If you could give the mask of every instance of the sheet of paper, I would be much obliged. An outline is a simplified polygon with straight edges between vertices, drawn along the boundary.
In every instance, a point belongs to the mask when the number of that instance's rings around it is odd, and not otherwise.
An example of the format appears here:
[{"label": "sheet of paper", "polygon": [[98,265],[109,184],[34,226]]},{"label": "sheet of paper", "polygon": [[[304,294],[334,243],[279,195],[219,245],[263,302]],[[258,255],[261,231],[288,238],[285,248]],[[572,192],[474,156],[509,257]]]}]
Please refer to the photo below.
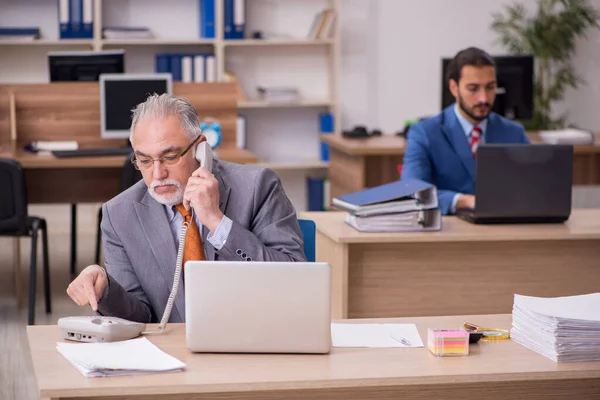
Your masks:
[{"label": "sheet of paper", "polygon": [[423,343],[417,329],[415,324],[380,324],[346,323],[333,323],[331,327],[332,339],[332,343],[334,347],[371,347],[375,348],[402,347],[423,347]]},{"label": "sheet of paper", "polygon": [[123,375],[181,370],[187,365],[162,351],[146,338],[143,337],[124,341],[107,343],[71,343],[57,342],[57,350],[85,376],[92,377],[98,376]]}]

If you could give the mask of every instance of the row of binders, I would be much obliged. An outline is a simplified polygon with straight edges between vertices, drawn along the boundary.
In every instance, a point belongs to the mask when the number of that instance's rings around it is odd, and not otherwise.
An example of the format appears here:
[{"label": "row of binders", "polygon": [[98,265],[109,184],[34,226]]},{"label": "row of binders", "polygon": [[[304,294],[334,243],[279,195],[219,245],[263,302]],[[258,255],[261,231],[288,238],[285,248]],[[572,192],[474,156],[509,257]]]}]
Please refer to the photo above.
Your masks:
[{"label": "row of binders", "polygon": [[93,38],[94,24],[94,7],[93,0],[58,0],[58,21],[59,25],[60,39],[89,39]]},{"label": "row of binders", "polygon": [[332,205],[336,208],[347,212],[345,222],[357,230],[363,232],[396,232],[419,231],[440,231],[442,226],[442,220],[438,202],[437,187],[424,181],[416,180],[400,180],[332,199]]},{"label": "row of binders", "polygon": [[156,73],[172,73],[172,81],[191,82],[216,82],[216,63],[214,54],[168,54],[162,53],[156,55]]},{"label": "row of binders", "polygon": [[[246,25],[245,27],[246,11],[246,0],[224,0],[223,21],[224,39],[243,39],[245,36]],[[216,0],[199,0],[199,15],[200,37],[210,39],[214,39],[216,36],[215,22]]]}]

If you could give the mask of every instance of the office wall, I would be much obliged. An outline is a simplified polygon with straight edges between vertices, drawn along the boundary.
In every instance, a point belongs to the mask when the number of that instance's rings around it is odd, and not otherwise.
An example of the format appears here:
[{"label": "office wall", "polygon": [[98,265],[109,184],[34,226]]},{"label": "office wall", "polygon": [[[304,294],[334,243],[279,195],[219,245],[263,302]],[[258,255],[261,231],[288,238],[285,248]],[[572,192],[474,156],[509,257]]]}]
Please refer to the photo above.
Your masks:
[{"label": "office wall", "polygon": [[[342,44],[341,104],[343,112],[342,127],[347,128],[359,123],[381,128],[384,132],[391,133],[399,129],[405,120],[436,113],[440,111],[441,58],[453,56],[457,50],[472,45],[481,47],[493,54],[506,54],[490,27],[493,12],[514,1],[442,0],[410,1],[394,0],[345,0],[342,18]],[[579,41],[574,66],[588,83],[577,91],[569,90],[563,102],[555,108],[559,112],[570,109],[570,121],[583,127],[600,130],[600,113],[596,112],[600,94],[600,31],[595,31],[585,40]],[[519,0],[531,10],[535,9],[537,0]],[[593,4],[600,10],[600,0],[592,0]]]}]

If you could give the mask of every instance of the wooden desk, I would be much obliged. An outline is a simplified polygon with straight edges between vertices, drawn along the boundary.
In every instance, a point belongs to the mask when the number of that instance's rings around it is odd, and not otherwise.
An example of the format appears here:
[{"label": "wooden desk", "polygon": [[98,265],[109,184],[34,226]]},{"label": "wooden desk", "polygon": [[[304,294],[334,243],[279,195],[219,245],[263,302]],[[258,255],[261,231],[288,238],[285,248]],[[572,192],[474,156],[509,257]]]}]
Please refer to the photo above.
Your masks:
[{"label": "wooden desk", "polygon": [[584,210],[574,210],[569,221],[564,224],[533,225],[473,225],[454,217],[443,217],[443,227],[441,232],[389,233],[360,233],[343,222],[345,212],[304,212],[300,217],[315,220],[317,228],[316,260],[329,262],[332,267],[332,318],[361,318],[511,313],[514,294],[541,296],[558,296],[597,292],[600,285],[600,209]]},{"label": "wooden desk", "polygon": [[[58,328],[54,326],[28,326],[27,331],[37,386],[41,397],[47,399],[185,399],[221,400],[226,399],[423,399],[488,400],[524,399],[533,400],[551,398],[591,399],[600,397],[600,362],[557,364],[510,340],[480,343],[471,346],[469,356],[457,358],[434,357],[427,348],[368,349],[364,348],[333,348],[329,355],[193,354],[185,348],[185,325],[171,324],[164,335],[147,337],[164,351],[187,364],[186,371],[174,373],[104,378],[85,378],[56,351],[56,342],[61,340]],[[457,328],[463,323],[466,317],[435,317],[368,321],[383,322],[416,323],[425,345],[427,338],[427,328]],[[488,326],[511,328],[511,315],[482,316],[469,316],[467,321]]]},{"label": "wooden desk", "polygon": [[[58,158],[51,155],[39,155],[21,151],[14,156],[10,152],[0,156],[6,156],[14,158],[22,164],[25,172],[29,203],[68,203],[105,202],[118,194],[121,171],[127,156],[88,157]],[[215,157],[227,161],[245,164],[253,164],[258,162],[258,156],[246,150],[235,148],[225,148],[215,151]]]},{"label": "wooden desk", "polygon": [[[321,139],[329,145],[329,153],[330,157],[328,177],[330,184],[330,199],[346,194],[387,183],[399,179],[398,166],[402,164],[406,142],[403,137],[387,135],[376,137],[360,139],[351,139],[338,135],[321,135]],[[575,185],[594,184],[600,184],[600,139],[596,138],[596,145],[580,146],[575,146],[573,181]],[[539,140],[535,134],[529,134],[532,143],[539,143]]]}]

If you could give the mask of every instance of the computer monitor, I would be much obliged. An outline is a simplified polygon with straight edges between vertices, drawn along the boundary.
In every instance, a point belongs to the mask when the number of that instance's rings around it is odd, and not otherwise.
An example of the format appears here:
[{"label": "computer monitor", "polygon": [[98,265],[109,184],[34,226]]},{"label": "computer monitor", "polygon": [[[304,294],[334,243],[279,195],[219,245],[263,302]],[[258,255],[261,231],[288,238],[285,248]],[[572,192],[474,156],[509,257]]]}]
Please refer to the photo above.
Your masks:
[{"label": "computer monitor", "polygon": [[129,138],[129,135],[132,118],[132,111],[138,104],[144,102],[149,95],[156,94],[172,93],[172,75],[169,73],[160,73],[156,74],[104,74],[100,75],[101,137],[109,139]]},{"label": "computer monitor", "polygon": [[[498,56],[494,57],[496,68],[498,87],[493,109],[497,113],[507,118],[514,120],[526,121],[531,119],[533,115],[534,103],[534,57],[530,55],[519,55],[517,56]],[[449,90],[449,82],[447,76],[448,66],[451,60],[449,57],[442,60],[442,110],[456,101]]]},{"label": "computer monitor", "polygon": [[98,81],[100,73],[124,73],[124,62],[125,50],[111,50],[109,51],[72,51],[48,52],[49,73],[51,82],[68,81]]}]

